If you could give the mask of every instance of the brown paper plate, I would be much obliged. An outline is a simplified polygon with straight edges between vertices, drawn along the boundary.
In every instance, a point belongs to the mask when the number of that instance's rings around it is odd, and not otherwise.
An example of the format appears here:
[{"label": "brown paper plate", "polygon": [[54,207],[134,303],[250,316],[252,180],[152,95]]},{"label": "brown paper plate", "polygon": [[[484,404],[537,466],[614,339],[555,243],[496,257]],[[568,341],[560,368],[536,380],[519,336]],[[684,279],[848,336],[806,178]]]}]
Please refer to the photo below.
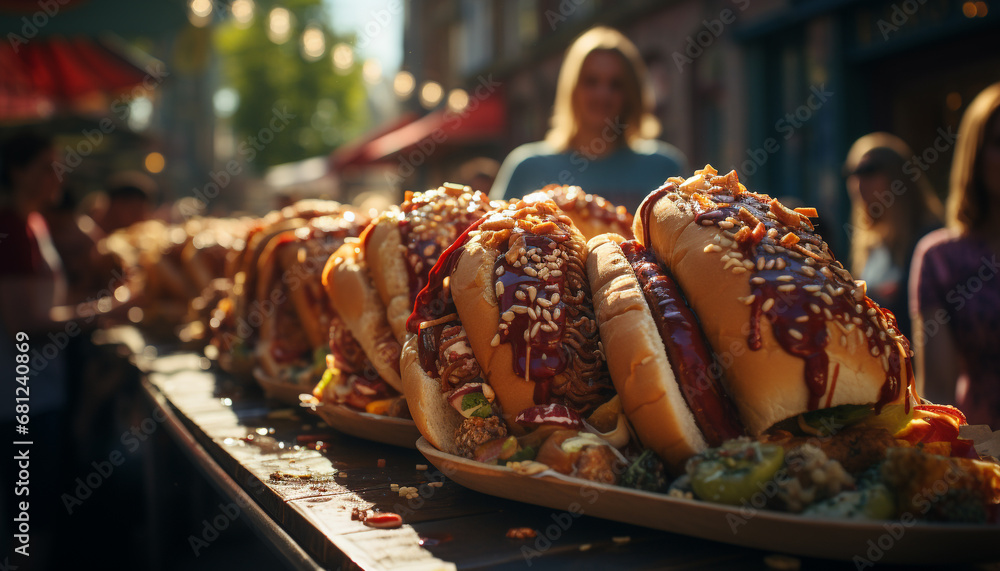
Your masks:
[{"label": "brown paper plate", "polygon": [[276,381],[266,375],[263,370],[258,367],[253,370],[253,377],[264,391],[267,397],[287,405],[294,406],[298,406],[301,402],[299,395],[305,393],[309,393],[313,387],[306,387],[290,383]]},{"label": "brown paper plate", "polygon": [[301,402],[302,406],[309,408],[334,429],[343,433],[360,438],[387,444],[414,449],[420,434],[414,422],[408,419],[403,419],[357,411],[342,405],[327,403],[319,403],[314,400]]},{"label": "brown paper plate", "polygon": [[476,491],[504,498],[601,518],[758,549],[812,557],[846,560],[861,568],[877,562],[903,564],[939,564],[1000,559],[1000,525],[938,524],[892,521],[864,522],[806,517],[772,511],[733,507],[608,485],[562,476],[525,476],[505,467],[484,464],[439,451],[421,437],[417,442],[417,449],[444,474],[459,484]]}]

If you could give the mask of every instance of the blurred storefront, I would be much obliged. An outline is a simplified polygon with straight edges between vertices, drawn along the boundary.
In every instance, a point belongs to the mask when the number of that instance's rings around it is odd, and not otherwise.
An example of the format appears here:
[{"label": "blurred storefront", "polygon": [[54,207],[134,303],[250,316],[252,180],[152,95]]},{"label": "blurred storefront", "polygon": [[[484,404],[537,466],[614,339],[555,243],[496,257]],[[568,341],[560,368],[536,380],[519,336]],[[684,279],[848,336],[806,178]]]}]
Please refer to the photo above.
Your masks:
[{"label": "blurred storefront", "polygon": [[1000,7],[991,9],[990,3],[953,0],[816,1],[736,0],[658,2],[650,0],[516,0],[507,2],[472,0],[411,0],[407,5],[403,69],[397,77],[396,94],[413,113],[447,109],[450,94],[475,100],[476,89],[486,84],[503,93],[507,117],[496,140],[427,155],[421,168],[408,172],[405,162],[381,161],[385,181],[402,173],[402,188],[416,188],[438,183],[460,162],[480,153],[500,161],[516,145],[541,138],[546,131],[563,51],[578,34],[596,24],[614,25],[638,45],[657,93],[657,113],[664,127],[660,137],[685,151],[693,167],[710,162],[720,169],[737,169],[742,180],[768,193],[815,205],[823,212],[827,238],[840,250],[846,243],[847,198],[841,168],[848,147],[859,136],[879,129],[896,133],[910,144],[939,193],[945,191],[954,132],[965,106],[978,91],[999,78],[1000,60],[994,40],[1000,19]]}]

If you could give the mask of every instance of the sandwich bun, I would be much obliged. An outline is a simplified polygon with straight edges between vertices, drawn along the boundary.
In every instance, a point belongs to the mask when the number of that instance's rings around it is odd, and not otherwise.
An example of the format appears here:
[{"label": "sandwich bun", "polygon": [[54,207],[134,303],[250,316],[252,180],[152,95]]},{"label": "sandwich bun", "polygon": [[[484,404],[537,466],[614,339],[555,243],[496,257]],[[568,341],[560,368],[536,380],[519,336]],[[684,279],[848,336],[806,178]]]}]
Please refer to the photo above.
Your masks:
[{"label": "sandwich bun", "polygon": [[913,404],[909,342],[899,332],[893,316],[866,297],[864,282],[856,282],[833,256],[808,219],[816,213],[813,209],[791,210],[767,196],[747,191],[733,172],[721,177],[708,165],[686,181],[675,177],[645,199],[632,227],[638,239],[667,266],[683,290],[723,368],[725,384],[750,434],[757,436],[778,422],[808,411],[842,405],[873,405],[877,411],[891,403]]}]

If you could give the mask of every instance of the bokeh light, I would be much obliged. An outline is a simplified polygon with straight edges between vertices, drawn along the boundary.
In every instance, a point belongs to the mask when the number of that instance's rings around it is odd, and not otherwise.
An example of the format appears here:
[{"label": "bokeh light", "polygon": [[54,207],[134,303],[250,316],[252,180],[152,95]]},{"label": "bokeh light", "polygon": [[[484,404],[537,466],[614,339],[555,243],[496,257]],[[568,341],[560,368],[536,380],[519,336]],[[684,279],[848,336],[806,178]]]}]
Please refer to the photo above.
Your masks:
[{"label": "bokeh light", "polygon": [[334,68],[339,71],[345,71],[351,68],[354,62],[354,53],[352,48],[348,44],[342,43],[337,43],[333,49],[332,56]]},{"label": "bokeh light", "polygon": [[268,36],[271,41],[277,44],[282,44],[288,41],[290,37],[292,24],[291,19],[291,13],[286,9],[281,7],[277,7],[271,10],[268,20]]},{"label": "bokeh light", "polygon": [[393,89],[398,98],[405,99],[411,95],[415,87],[415,80],[413,74],[407,71],[401,71],[396,74],[393,83]]},{"label": "bokeh light", "polygon": [[231,5],[231,10],[234,19],[238,27],[245,28],[250,25],[254,17],[255,7],[253,0],[234,0]]},{"label": "bokeh light", "polygon": [[450,110],[456,113],[460,113],[469,105],[469,94],[463,89],[457,88],[450,91],[447,100],[447,104]]},{"label": "bokeh light", "polygon": [[315,61],[321,58],[326,50],[326,41],[324,32],[319,26],[313,25],[308,25],[302,35],[302,51],[304,58],[310,61]]},{"label": "bokeh light", "polygon": [[441,100],[443,96],[443,88],[439,83],[432,81],[428,81],[422,86],[420,93],[420,102],[424,107],[429,109],[435,107]]},{"label": "bokeh light", "polygon": [[380,62],[373,58],[369,58],[364,63],[362,67],[362,76],[365,81],[370,84],[376,84],[380,82],[382,78],[382,70]]},{"label": "bokeh light", "polygon": [[147,171],[153,174],[157,174],[163,171],[165,167],[165,158],[160,152],[151,152],[145,157],[144,164]]}]

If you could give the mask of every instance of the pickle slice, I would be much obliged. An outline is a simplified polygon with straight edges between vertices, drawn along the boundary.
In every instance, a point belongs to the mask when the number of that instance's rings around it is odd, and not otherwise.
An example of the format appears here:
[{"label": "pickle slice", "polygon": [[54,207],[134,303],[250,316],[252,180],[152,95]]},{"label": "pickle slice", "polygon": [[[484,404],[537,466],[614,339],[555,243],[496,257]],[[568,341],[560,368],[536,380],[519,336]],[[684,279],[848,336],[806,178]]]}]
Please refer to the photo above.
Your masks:
[{"label": "pickle slice", "polygon": [[860,520],[877,520],[892,519],[896,513],[896,508],[894,499],[887,488],[880,483],[873,486],[857,490],[844,491],[824,501],[809,507],[802,514],[817,517],[842,518]]},{"label": "pickle slice", "polygon": [[694,460],[691,485],[696,496],[704,500],[733,505],[741,505],[743,500],[750,501],[753,495],[766,489],[765,484],[773,478],[783,464],[785,450],[778,445],[744,441],[730,441],[717,448],[708,450]]}]

